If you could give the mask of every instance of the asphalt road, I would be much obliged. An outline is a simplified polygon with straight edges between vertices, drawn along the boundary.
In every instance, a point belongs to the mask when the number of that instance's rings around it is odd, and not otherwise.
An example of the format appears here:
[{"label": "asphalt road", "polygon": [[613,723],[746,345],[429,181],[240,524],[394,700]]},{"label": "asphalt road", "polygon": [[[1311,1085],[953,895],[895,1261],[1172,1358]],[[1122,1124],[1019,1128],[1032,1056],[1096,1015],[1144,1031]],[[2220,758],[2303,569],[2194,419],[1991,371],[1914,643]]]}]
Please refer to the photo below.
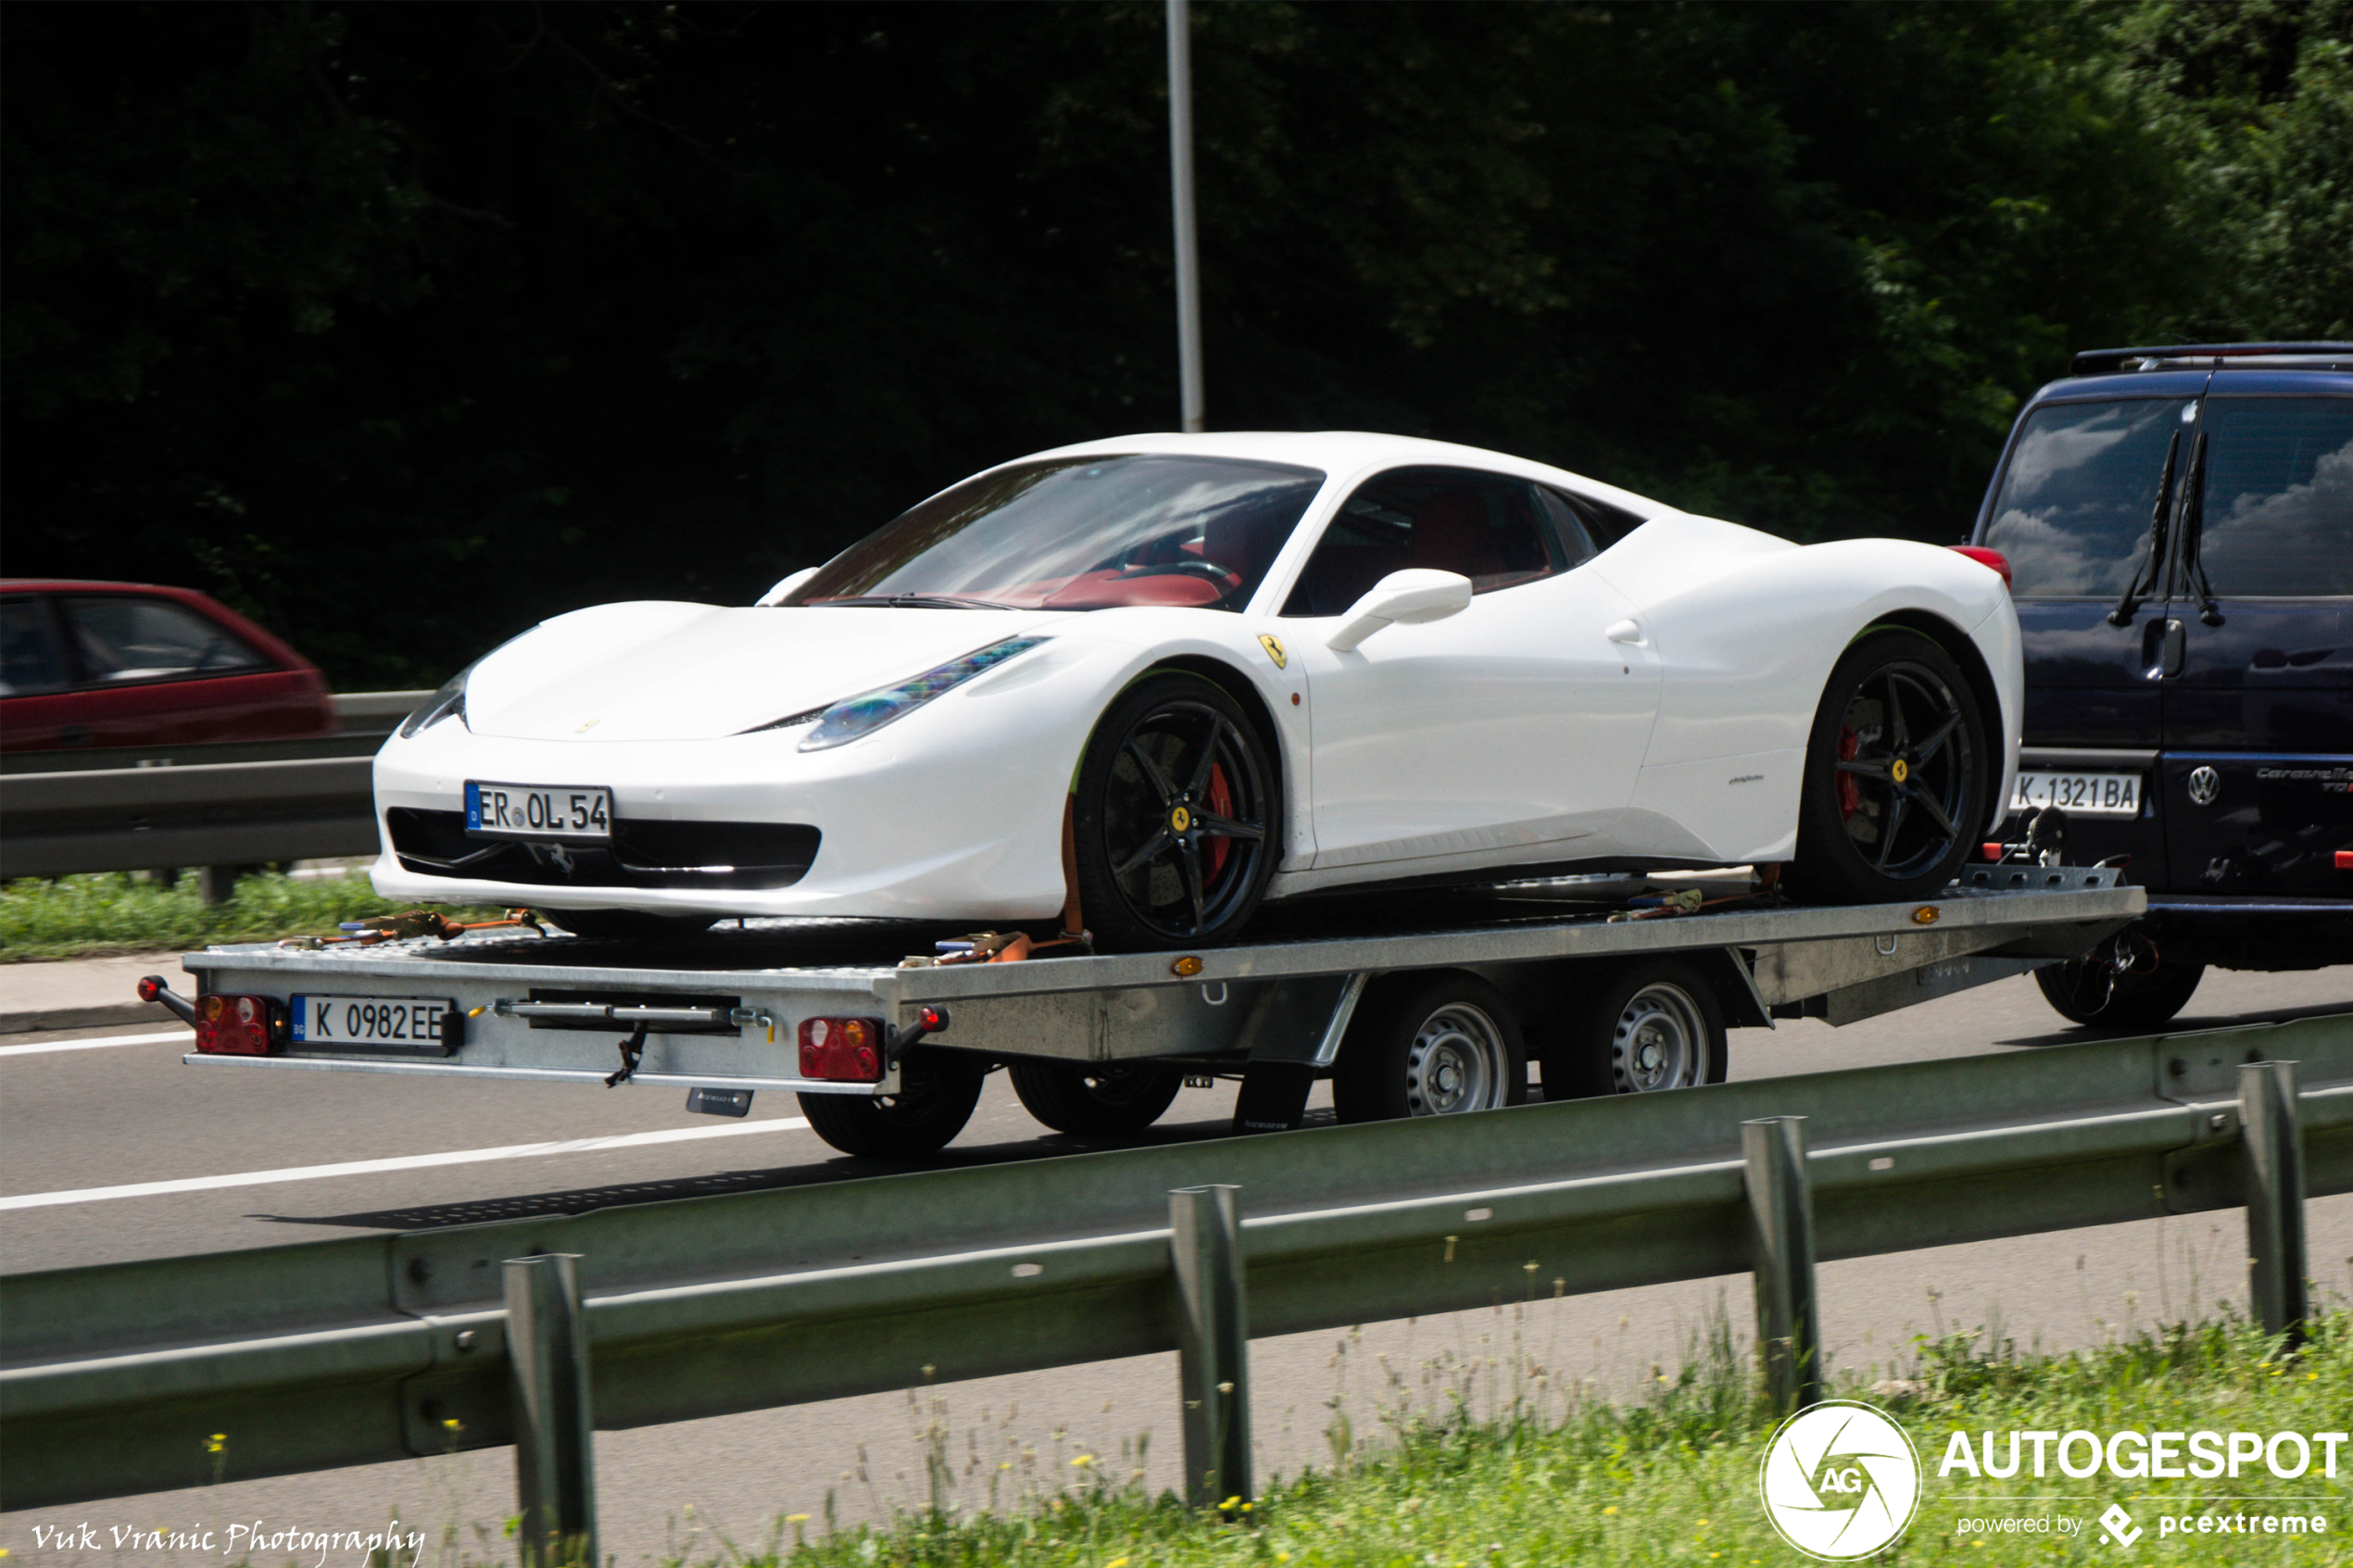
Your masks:
[{"label": "asphalt road", "polygon": [[[8,1273],[289,1242],[357,1230],[407,1229],[696,1194],[827,1181],[862,1173],[803,1128],[789,1097],[763,1097],[741,1123],[685,1115],[679,1090],[444,1082],[179,1065],[179,1035],[117,1028],[0,1041],[0,1268]],[[698,1559],[761,1547],[789,1512],[862,1519],[931,1500],[926,1453],[938,1446],[955,1480],[945,1500],[974,1507],[1094,1473],[1175,1485],[1178,1451],[1173,1357],[1154,1357],[598,1436],[603,1547],[624,1565],[685,1549]],[[1253,1343],[1252,1383],[1262,1473],[1330,1461],[1335,1415],[1346,1416],[1359,1444],[1380,1434],[1384,1415],[1468,1379],[1474,1401],[1509,1394],[1497,1369],[1466,1370],[1491,1354],[1509,1367],[1515,1348],[1544,1364],[1547,1398],[1573,1385],[1621,1396],[1638,1389],[1719,1319],[1744,1339],[1748,1281],[1743,1276]],[[1914,1336],[1990,1325],[2022,1345],[2065,1348],[2244,1298],[2243,1234],[2228,1212],[1837,1262],[1822,1269],[1826,1336],[1833,1367],[1903,1371]],[[34,1524],[215,1526],[231,1520],[315,1529],[368,1527],[392,1513],[436,1537],[447,1524],[497,1530],[512,1503],[511,1451],[489,1451],[0,1516],[0,1548],[28,1565],[167,1556],[39,1545]],[[1731,1076],[1746,1078],[2040,1047],[2075,1037],[2020,979],[1834,1031],[1816,1021],[1733,1035]],[[2353,1010],[2353,966],[2288,976],[2212,973],[2176,1027],[2190,1028]],[[998,1074],[950,1158],[975,1163],[1087,1147],[1037,1127]],[[2323,1293],[2353,1294],[2353,1196],[2309,1205],[2309,1252]],[[1221,1135],[1233,1089],[1185,1091],[1154,1138]]]}]

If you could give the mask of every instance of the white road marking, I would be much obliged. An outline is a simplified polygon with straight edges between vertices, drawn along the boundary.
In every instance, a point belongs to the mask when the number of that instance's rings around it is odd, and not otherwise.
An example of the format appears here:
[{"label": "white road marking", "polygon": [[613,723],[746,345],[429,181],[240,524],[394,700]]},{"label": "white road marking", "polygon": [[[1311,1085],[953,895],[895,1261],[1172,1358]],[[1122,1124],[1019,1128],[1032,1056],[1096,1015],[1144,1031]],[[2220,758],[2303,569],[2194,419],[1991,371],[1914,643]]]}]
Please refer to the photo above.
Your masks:
[{"label": "white road marking", "polygon": [[0,1056],[22,1055],[168,1042],[184,1045],[194,1041],[194,1031],[169,1032],[38,1042],[34,1043],[0,1047]]},{"label": "white road marking", "polygon": [[420,1169],[511,1159],[551,1156],[667,1144],[709,1138],[806,1129],[810,1123],[803,1118],[778,1118],[736,1125],[675,1129],[502,1147],[185,1178],[93,1188],[35,1193],[0,1198],[0,1210],[6,1210]]}]

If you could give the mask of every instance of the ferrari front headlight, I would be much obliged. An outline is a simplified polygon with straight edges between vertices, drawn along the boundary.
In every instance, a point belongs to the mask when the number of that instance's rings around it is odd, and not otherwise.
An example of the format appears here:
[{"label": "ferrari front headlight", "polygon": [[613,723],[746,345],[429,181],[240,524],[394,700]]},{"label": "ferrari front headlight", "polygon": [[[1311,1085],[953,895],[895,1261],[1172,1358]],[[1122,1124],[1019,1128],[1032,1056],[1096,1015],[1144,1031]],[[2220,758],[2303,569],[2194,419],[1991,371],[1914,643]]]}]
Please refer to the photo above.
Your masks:
[{"label": "ferrari front headlight", "polygon": [[860,738],[1028,649],[1051,639],[1034,636],[1017,636],[1000,641],[903,682],[843,699],[824,709],[813,731],[799,745],[801,751],[826,749]]},{"label": "ferrari front headlight", "polygon": [[402,722],[397,731],[399,738],[409,738],[446,718],[452,716],[464,720],[466,685],[476,664],[470,664],[440,687]]}]

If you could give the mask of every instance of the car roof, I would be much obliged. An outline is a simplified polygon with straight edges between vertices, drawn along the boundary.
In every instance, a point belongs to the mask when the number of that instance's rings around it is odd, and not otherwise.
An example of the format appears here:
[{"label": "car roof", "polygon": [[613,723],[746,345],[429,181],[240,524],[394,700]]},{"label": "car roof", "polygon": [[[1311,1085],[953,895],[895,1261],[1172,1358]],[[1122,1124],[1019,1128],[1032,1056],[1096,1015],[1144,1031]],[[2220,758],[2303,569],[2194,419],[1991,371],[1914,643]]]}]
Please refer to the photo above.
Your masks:
[{"label": "car roof", "polygon": [[1566,487],[1649,518],[1676,510],[1667,504],[1552,465],[1486,449],[1416,437],[1353,431],[1287,432],[1250,431],[1199,433],[1147,433],[1098,439],[1029,455],[1018,461],[1101,454],[1183,453],[1310,467],[1343,480],[1378,469],[1403,466],[1440,466],[1484,469]]}]

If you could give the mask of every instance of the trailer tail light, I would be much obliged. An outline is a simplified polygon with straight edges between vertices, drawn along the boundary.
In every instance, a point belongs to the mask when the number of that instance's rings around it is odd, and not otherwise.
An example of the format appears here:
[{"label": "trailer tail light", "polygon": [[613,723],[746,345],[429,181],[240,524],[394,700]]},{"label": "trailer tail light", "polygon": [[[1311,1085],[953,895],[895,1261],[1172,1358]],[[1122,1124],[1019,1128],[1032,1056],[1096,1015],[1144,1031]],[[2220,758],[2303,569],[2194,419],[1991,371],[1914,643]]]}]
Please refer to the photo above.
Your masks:
[{"label": "trailer tail light", "polygon": [[2335,869],[2346,871],[2353,871],[2353,850],[2338,850],[2334,852],[2334,860]]},{"label": "trailer tail light", "polygon": [[1989,862],[2000,862],[2006,851],[2006,846],[1999,842],[1989,841],[1982,844],[1981,848],[1984,859]]},{"label": "trailer tail light", "polygon": [[813,1081],[879,1082],[884,1075],[884,1022],[878,1018],[815,1018],[803,1021],[799,1027],[799,1055],[800,1076]]},{"label": "trailer tail light", "polygon": [[272,1000],[267,997],[213,994],[201,996],[196,1003],[195,1045],[198,1053],[257,1056],[272,1054],[276,1047]]},{"label": "trailer tail light", "polygon": [[1993,570],[2001,577],[2007,589],[2013,583],[2012,568],[2005,556],[1999,552],[1986,547],[1964,545],[1949,546],[1956,552]]}]

